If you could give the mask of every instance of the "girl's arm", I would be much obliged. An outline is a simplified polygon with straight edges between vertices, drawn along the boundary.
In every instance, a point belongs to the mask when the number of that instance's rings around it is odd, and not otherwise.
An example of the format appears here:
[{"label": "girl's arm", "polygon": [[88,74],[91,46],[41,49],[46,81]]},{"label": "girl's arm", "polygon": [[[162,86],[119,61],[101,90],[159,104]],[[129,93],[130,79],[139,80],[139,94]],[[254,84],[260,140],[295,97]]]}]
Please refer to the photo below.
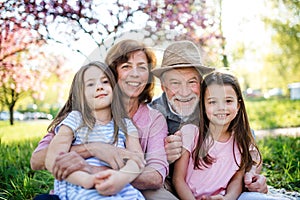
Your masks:
[{"label": "girl's arm", "polygon": [[[68,126],[62,125],[59,129],[58,133],[55,136],[50,143],[48,149],[46,157],[45,164],[46,168],[52,173],[55,171],[54,166],[55,160],[57,156],[61,153],[64,153],[69,152],[72,143],[73,137],[73,132]],[[68,176],[65,180],[74,184],[79,185],[86,188],[91,188],[94,186],[93,179],[93,175],[91,175],[85,172],[80,171],[76,171]]]},{"label": "girl's arm", "polygon": [[229,185],[227,186],[226,193],[224,197],[224,199],[228,200],[237,199],[240,195],[242,191],[243,187],[243,179],[245,172],[244,170],[238,170],[231,179]]},{"label": "girl's arm", "polygon": [[185,149],[182,149],[182,153],[183,152],[180,158],[176,161],[175,160],[174,169],[174,173],[172,179],[175,189],[180,199],[185,200],[191,200],[195,199],[189,187],[185,181],[186,176],[187,172],[188,164],[190,156],[190,152]]},{"label": "girl's arm", "polygon": [[[144,164],[143,166],[139,166],[137,162],[131,159],[127,159],[129,160],[124,160],[125,166],[120,169],[120,173],[121,172],[123,176],[120,177],[124,177],[124,183],[129,183],[133,181],[142,171],[144,167]],[[139,155],[142,157],[143,153],[139,140],[137,132],[135,132],[127,135],[126,142],[126,149]]]},{"label": "girl's arm", "polygon": [[[134,132],[127,135],[126,142],[126,149],[138,155],[138,157],[140,157],[144,158],[144,154],[142,149],[141,146],[139,139],[138,132]],[[142,172],[143,168],[144,168],[145,160],[143,160],[142,166],[139,166],[137,162],[135,160],[129,159],[127,162],[131,160],[134,164],[135,162],[135,167],[133,168],[133,172],[137,172],[138,174]],[[126,164],[122,169],[126,167],[127,163]],[[128,167],[127,169],[129,169]]]},{"label": "girl's arm", "polygon": [[[131,183],[142,171],[144,166],[143,164],[142,168],[133,160],[131,159],[127,159],[129,160],[124,160],[125,164],[124,168],[123,166],[119,171],[109,169],[98,173],[96,174],[95,183],[95,187],[100,194],[105,195],[111,195],[115,194],[121,190],[126,184]],[[127,149],[138,154],[143,154],[142,149],[140,145],[139,140],[137,136],[128,135],[126,139],[126,145]]]}]

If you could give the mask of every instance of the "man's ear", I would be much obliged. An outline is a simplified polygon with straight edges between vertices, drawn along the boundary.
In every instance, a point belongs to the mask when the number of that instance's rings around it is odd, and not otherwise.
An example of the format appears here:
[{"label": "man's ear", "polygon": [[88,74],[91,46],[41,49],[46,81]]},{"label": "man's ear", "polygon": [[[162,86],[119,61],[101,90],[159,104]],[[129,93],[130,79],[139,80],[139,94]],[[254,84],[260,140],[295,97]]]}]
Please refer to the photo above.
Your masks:
[{"label": "man's ear", "polygon": [[163,92],[165,92],[165,88],[163,83],[161,83],[161,88]]}]

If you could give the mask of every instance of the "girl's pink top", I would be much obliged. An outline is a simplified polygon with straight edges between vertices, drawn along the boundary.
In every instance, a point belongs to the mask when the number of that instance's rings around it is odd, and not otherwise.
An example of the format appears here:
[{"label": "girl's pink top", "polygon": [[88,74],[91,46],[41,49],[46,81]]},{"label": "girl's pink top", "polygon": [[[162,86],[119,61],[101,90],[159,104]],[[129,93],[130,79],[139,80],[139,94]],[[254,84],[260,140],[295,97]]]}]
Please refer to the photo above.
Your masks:
[{"label": "girl's pink top", "polygon": [[238,164],[241,160],[241,155],[238,150],[237,144],[232,141],[234,141],[233,133],[229,140],[225,142],[214,141],[213,146],[209,150],[209,154],[217,160],[210,166],[208,168],[204,167],[201,169],[194,169],[194,161],[191,155],[196,146],[199,135],[198,127],[189,124],[182,127],[182,132],[183,146],[186,150],[190,152],[190,157],[188,166],[187,170],[186,181],[192,192],[196,198],[205,195],[213,195],[220,194],[224,195],[226,191],[227,186],[230,180],[239,168],[236,163],[234,159],[233,149],[233,145],[235,145],[235,153]]}]

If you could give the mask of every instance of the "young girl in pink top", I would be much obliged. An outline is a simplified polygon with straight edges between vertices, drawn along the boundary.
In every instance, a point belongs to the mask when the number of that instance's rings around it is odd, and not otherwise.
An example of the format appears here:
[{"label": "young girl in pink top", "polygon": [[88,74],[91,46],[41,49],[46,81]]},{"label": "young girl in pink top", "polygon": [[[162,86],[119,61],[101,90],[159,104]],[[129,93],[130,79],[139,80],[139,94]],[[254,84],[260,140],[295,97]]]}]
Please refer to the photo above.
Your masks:
[{"label": "young girl in pink top", "polygon": [[[214,199],[237,199],[242,191],[244,172],[252,166],[253,162],[261,164],[261,155],[256,145],[250,129],[245,106],[240,87],[237,80],[234,76],[228,74],[217,72],[213,72],[205,77],[201,85],[200,104],[200,123],[199,127],[192,125],[186,125],[182,127],[183,149],[183,155],[175,164],[173,180],[176,191],[181,199],[206,199],[210,197]],[[232,180],[230,185],[227,184]]]}]

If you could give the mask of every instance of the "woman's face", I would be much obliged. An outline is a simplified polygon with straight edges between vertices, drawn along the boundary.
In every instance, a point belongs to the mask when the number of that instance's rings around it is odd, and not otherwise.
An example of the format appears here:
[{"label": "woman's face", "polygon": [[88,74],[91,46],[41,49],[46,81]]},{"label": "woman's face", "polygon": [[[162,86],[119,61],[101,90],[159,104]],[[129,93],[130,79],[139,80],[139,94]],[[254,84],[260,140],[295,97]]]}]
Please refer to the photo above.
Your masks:
[{"label": "woman's face", "polygon": [[131,53],[131,54],[127,62],[121,64],[117,66],[118,82],[119,86],[125,96],[129,98],[138,98],[139,96],[143,91],[148,81],[149,75],[149,71],[147,59],[146,54],[142,51],[138,51]]}]

